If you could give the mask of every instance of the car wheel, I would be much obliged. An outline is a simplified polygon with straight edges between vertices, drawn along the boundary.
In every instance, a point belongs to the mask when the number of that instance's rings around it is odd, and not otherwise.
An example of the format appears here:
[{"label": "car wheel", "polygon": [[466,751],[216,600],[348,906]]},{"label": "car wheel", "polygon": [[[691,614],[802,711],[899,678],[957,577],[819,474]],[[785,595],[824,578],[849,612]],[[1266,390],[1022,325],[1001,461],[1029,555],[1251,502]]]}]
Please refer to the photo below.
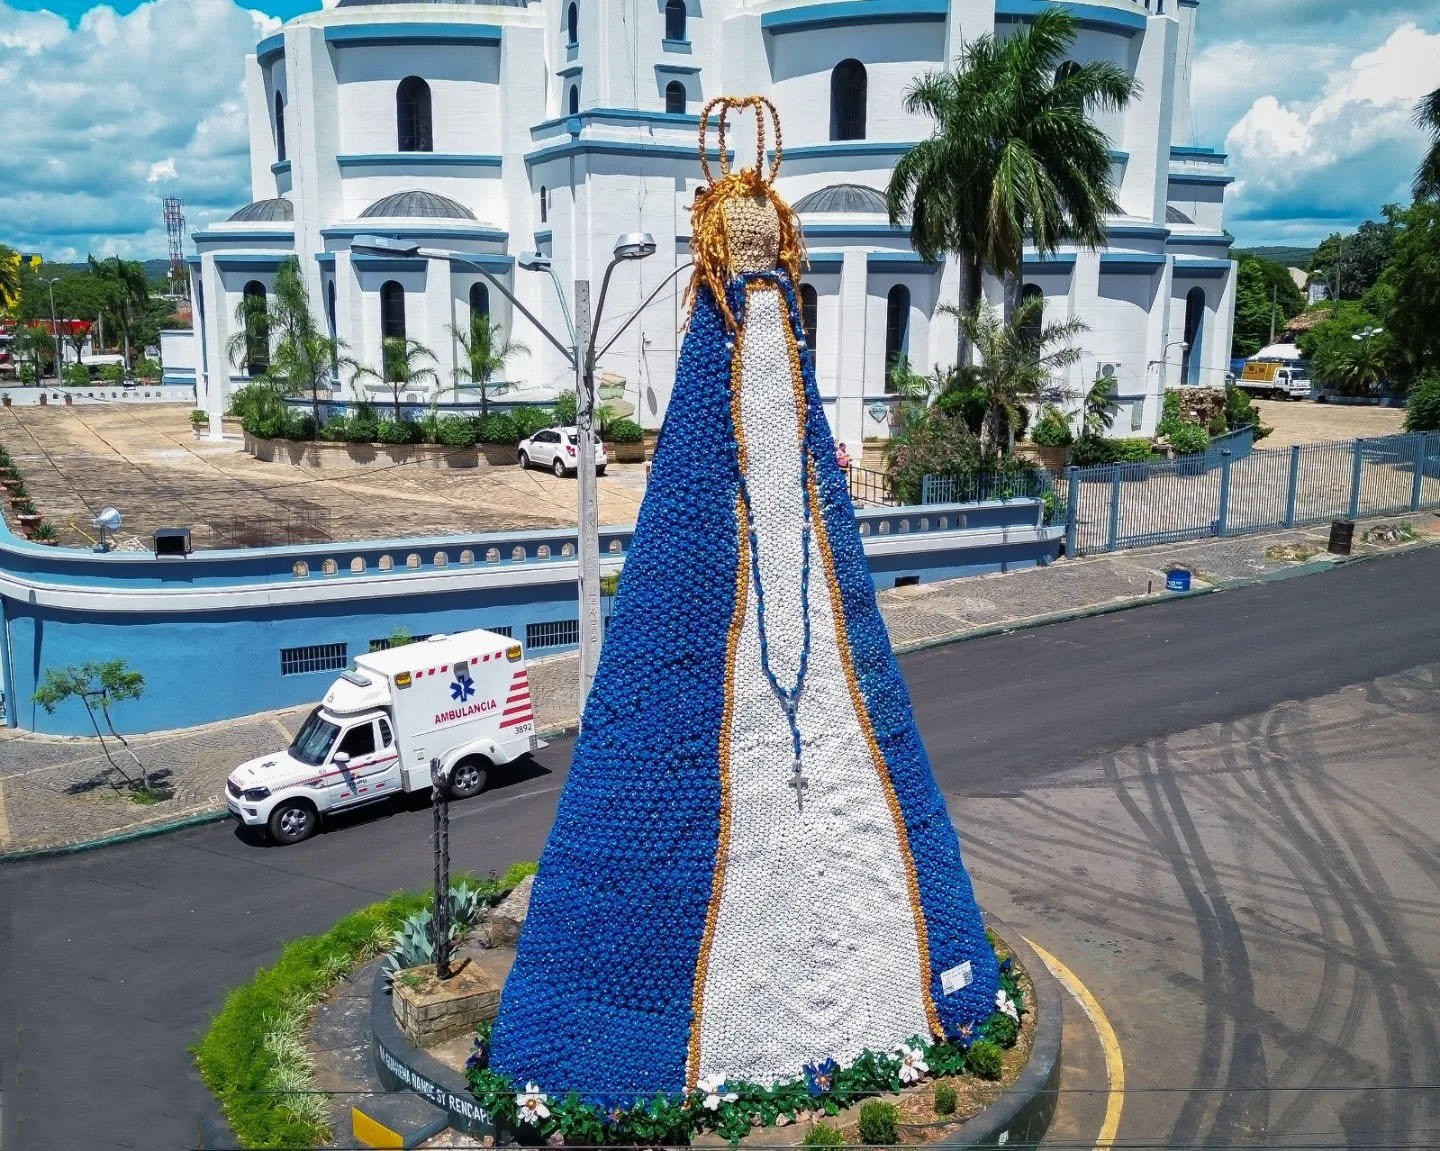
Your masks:
[{"label": "car wheel", "polygon": [[268,821],[268,829],[272,838],[280,845],[289,845],[301,842],[313,834],[318,824],[318,815],[313,806],[303,801],[295,800],[283,803],[275,808]]},{"label": "car wheel", "polygon": [[488,779],[487,762],[478,756],[461,760],[453,769],[449,787],[451,797],[457,799],[470,798],[483,790]]},{"label": "car wheel", "polygon": [[606,469],[606,465],[602,465],[597,467],[596,472],[597,477],[603,477],[605,473]]},{"label": "car wheel", "polygon": [[566,474],[566,468],[563,459],[557,456],[553,462],[552,468],[554,475],[558,478],[563,478]]},{"label": "car wheel", "polygon": [[523,469],[528,469],[530,466],[530,460],[528,454],[524,451],[520,451],[518,455],[518,460],[519,466]]}]

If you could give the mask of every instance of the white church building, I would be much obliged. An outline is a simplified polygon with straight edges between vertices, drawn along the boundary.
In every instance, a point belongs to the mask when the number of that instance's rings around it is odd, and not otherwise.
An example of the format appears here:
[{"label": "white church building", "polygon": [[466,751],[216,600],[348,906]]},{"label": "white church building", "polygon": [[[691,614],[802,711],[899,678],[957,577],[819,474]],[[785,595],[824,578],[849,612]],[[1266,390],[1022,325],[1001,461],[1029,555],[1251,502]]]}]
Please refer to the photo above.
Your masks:
[{"label": "white church building", "polygon": [[[701,179],[697,158],[698,110],[716,94],[766,93],[778,107],[784,132],[780,189],[799,214],[810,259],[801,296],[823,396],[838,438],[852,444],[888,432],[885,364],[899,351],[921,372],[955,361],[956,323],[937,309],[960,298],[959,262],[924,263],[884,212],[883,193],[894,164],[932,125],[902,109],[902,93],[917,75],[952,64],[967,39],[991,31],[1002,37],[1054,2],[1079,19],[1075,58],[1111,60],[1138,78],[1144,90],[1123,112],[1100,116],[1111,141],[1118,206],[1105,250],[1031,254],[1024,264],[1026,292],[1044,294],[1046,317],[1084,320],[1084,358],[1069,381],[1077,398],[1099,376],[1113,376],[1117,436],[1153,435],[1166,386],[1221,383],[1229,364],[1236,274],[1223,221],[1227,157],[1188,140],[1198,0],[354,0],[327,0],[326,9],[291,20],[246,60],[253,202],[195,235],[192,283],[199,401],[217,418],[249,370],[226,355],[241,297],[268,291],[280,262],[298,257],[318,312],[353,358],[378,368],[382,336],[404,334],[431,348],[448,387],[458,351],[451,333],[482,308],[530,349],[506,366],[513,398],[548,397],[571,385],[569,365],[476,271],[489,270],[555,333],[567,323],[550,277],[519,265],[522,252],[545,254],[568,295],[575,279],[592,280],[594,300],[618,233],[649,231],[658,243],[653,256],[617,267],[599,329],[603,337],[688,256],[690,206]],[[683,275],[654,301],[597,366],[625,381],[625,396],[647,427],[661,423],[672,385],[683,322]],[[351,251],[357,235],[381,235],[440,255]],[[731,136],[739,164],[754,151],[738,131]]]}]

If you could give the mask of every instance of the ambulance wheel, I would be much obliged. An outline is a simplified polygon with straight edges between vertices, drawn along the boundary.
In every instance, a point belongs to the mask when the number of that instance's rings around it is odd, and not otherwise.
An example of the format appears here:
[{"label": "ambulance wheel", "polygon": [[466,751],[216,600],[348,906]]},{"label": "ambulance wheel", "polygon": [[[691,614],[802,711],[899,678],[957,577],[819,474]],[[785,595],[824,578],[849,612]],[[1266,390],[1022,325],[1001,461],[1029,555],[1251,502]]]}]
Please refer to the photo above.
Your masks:
[{"label": "ambulance wheel", "polygon": [[283,803],[275,808],[268,821],[269,834],[280,846],[302,842],[313,834],[318,824],[318,815],[313,806],[304,801],[294,800]]},{"label": "ambulance wheel", "polygon": [[566,474],[567,470],[563,461],[560,457],[556,457],[553,463],[552,468],[554,475],[558,478],[563,478]]},{"label": "ambulance wheel", "polygon": [[460,761],[453,769],[450,785],[450,795],[456,799],[464,799],[472,797],[484,789],[487,781],[487,761],[479,757],[472,757]]}]

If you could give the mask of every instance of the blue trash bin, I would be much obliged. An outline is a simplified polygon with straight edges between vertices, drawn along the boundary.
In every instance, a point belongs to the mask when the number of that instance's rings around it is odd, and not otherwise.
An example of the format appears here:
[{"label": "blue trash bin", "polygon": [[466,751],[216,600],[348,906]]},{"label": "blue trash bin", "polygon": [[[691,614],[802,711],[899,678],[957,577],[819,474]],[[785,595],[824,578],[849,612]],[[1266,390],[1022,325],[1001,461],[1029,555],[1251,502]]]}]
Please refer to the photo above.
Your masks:
[{"label": "blue trash bin", "polygon": [[1177,567],[1167,571],[1165,586],[1168,591],[1188,592],[1191,588],[1191,578],[1192,574],[1189,570]]}]

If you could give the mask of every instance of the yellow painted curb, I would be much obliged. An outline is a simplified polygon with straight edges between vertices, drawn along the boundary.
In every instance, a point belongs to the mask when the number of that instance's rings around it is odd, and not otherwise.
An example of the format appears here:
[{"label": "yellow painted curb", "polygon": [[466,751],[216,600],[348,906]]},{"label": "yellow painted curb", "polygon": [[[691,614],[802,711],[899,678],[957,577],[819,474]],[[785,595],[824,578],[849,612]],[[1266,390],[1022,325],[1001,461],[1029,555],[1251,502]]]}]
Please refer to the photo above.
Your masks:
[{"label": "yellow painted curb", "polygon": [[1097,999],[1072,971],[1057,958],[1027,937],[1026,941],[1054,976],[1076,1000],[1094,1025],[1104,1054],[1109,1088],[1104,1119],[1094,1144],[1095,1151],[1107,1151],[1112,1148],[1117,1134],[1123,1106],[1125,1082],[1124,1063],[1119,1042],[1112,1025]]},{"label": "yellow painted curb", "polygon": [[365,1114],[353,1106],[351,1110],[353,1135],[359,1143],[372,1148],[393,1149],[403,1149],[405,1144],[402,1136]]}]

